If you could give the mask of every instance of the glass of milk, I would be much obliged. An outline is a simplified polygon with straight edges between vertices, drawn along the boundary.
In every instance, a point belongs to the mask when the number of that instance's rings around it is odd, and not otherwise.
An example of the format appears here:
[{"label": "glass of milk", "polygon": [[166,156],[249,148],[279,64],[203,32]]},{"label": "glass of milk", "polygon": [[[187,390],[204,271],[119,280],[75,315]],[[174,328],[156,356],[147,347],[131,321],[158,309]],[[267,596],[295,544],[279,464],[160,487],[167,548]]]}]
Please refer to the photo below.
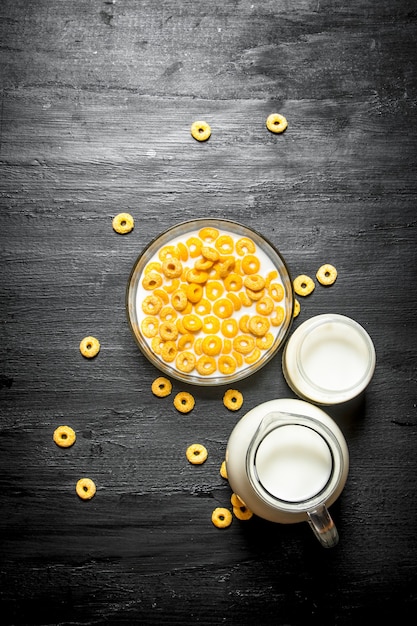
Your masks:
[{"label": "glass of milk", "polygon": [[348,448],[342,432],[333,420],[320,408],[300,400],[292,399],[278,399],[261,404],[247,413],[234,428],[229,439],[226,452],[226,463],[229,483],[232,489],[255,514],[270,521],[287,524],[307,521],[323,547],[334,547],[338,542],[338,532],[327,508],[338,498],[346,482],[349,466]]},{"label": "glass of milk", "polygon": [[282,362],[284,376],[291,389],[302,399],[322,405],[334,405],[344,403],[359,397],[368,385],[374,373],[376,362],[375,348],[369,335],[361,325],[351,318],[337,314],[323,314],[311,318],[299,326],[292,335],[286,345],[283,353]]}]

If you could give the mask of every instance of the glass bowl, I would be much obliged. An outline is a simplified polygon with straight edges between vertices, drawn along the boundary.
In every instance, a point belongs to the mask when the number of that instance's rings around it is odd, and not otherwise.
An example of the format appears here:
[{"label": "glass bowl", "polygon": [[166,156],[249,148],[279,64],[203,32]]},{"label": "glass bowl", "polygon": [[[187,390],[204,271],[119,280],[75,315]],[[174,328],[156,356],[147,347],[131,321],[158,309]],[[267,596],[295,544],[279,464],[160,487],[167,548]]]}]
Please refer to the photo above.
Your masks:
[{"label": "glass bowl", "polygon": [[[252,375],[272,359],[287,338],[293,319],[294,297],[291,277],[284,259],[275,247],[256,231],[234,221],[202,218],[184,222],[168,229],[147,245],[134,264],[128,282],[126,293],[126,308],[129,325],[139,348],[150,362],[167,376],[191,384],[207,386],[228,385]],[[188,301],[185,310],[176,310],[184,305],[181,291],[188,294],[195,303]],[[257,281],[259,276],[266,281],[262,289]],[[272,301],[273,311],[268,313]]]}]

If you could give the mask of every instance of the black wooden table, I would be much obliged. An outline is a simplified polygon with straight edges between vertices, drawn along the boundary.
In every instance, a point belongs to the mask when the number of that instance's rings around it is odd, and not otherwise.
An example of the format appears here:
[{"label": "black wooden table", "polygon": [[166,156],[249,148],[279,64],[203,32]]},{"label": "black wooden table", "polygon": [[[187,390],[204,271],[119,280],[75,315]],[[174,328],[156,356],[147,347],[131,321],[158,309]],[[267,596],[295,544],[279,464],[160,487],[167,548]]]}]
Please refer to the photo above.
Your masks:
[{"label": "black wooden table", "polygon": [[[415,67],[416,7],[412,0],[290,1],[112,0],[3,0],[0,6],[2,91],[1,104],[1,256],[0,589],[2,624],[210,624],[345,625],[402,615],[415,611],[417,598],[416,361],[417,80]],[[318,287],[304,300],[293,328],[317,313],[334,312],[350,316],[365,326],[377,348],[377,367],[362,408],[347,419],[333,412],[348,441],[352,465],[345,491],[331,509],[341,537],[337,548],[323,550],[306,524],[283,526],[255,518],[218,531],[209,519],[215,506],[230,506],[230,486],[218,473],[232,427],[245,412],[263,401],[294,396],[283,379],[279,355],[255,375],[237,384],[244,396],[243,409],[233,414],[222,405],[223,388],[191,388],[197,403],[190,415],[179,415],[169,399],[156,399],[149,389],[158,372],[138,350],[127,323],[124,302],[127,279],[135,259],[152,238],[180,221],[201,217],[233,219],[255,228],[280,249],[293,275],[314,273],[323,262],[335,264],[340,276],[331,288]],[[78,434],[75,446],[59,449],[51,439],[55,427],[69,423]],[[205,465],[191,466],[185,458],[185,447],[197,441],[205,444],[210,453]],[[123,210],[135,216],[135,230],[123,237],[112,230],[112,217]],[[85,335],[97,336],[102,344],[98,357],[88,362],[77,349]],[[76,497],[75,483],[86,475],[98,485],[95,497],[87,503]],[[205,143],[193,141],[188,128],[196,118],[210,123],[213,136]],[[273,136],[265,127],[265,118],[276,111],[288,117],[286,133]],[[188,387],[173,380],[175,392]]]}]

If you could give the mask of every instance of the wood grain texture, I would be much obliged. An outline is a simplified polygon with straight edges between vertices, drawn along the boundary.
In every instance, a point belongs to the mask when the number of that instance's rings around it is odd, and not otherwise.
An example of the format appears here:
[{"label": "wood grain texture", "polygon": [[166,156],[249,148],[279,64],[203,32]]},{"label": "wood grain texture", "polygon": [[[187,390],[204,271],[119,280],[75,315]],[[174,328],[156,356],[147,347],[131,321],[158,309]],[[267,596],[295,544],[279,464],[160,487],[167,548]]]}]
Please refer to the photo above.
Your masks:
[{"label": "wood grain texture", "polygon": [[[0,609],[5,625],[92,624],[234,624],[346,626],[414,610],[417,602],[416,369],[417,78],[415,69],[416,11],[414,1],[334,1],[164,0],[160,2],[125,0],[3,0],[0,6],[1,101],[0,116],[1,369],[0,374]],[[188,416],[177,414],[171,398],[155,399],[149,389],[158,372],[140,353],[129,331],[124,304],[126,285],[133,262],[152,238],[177,222],[200,217],[230,218],[254,227],[282,251],[292,274],[313,274],[324,261],[334,263],[340,275],[332,289],[318,287],[302,304],[294,329],[311,315],[332,311],[350,316],[363,324],[375,341],[378,363],[364,403],[352,416],[330,409],[346,435],[352,461],[347,487],[331,510],[342,538],[338,547],[327,552],[316,543],[307,524],[280,527],[257,518],[218,532],[209,519],[215,506],[229,506],[230,488],[218,473],[232,427],[247,410],[268,399],[293,396],[284,381],[279,357],[238,385],[246,398],[242,410],[232,415],[222,404],[223,389],[194,389],[196,408]],[[68,422],[77,432],[77,444],[68,450],[58,449],[51,439],[55,426]],[[111,218],[122,210],[134,214],[136,229],[126,237],[112,231]],[[185,448],[197,440],[208,446],[209,458],[200,468],[186,463]],[[97,494],[91,502],[81,502],[75,494],[75,482],[84,474],[96,480]],[[81,357],[77,344],[90,333],[102,343],[101,353],[91,363]],[[202,145],[191,138],[189,128],[194,119],[206,119],[212,127],[211,139]],[[265,118],[273,111],[288,117],[289,129],[278,137],[265,130]],[[174,392],[187,387],[174,381]]]}]

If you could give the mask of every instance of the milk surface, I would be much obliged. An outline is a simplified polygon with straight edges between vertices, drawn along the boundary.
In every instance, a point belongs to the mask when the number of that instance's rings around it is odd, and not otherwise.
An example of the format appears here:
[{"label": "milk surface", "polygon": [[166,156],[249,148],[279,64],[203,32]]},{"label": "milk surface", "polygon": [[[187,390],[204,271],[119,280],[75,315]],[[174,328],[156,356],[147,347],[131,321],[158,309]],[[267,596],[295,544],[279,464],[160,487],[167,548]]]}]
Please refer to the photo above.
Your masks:
[{"label": "milk surface", "polygon": [[315,431],[308,427],[300,425],[285,425],[276,428],[263,439],[258,448],[255,458],[255,465],[259,480],[265,489],[272,495],[282,500],[290,502],[298,502],[306,500],[314,496],[324,488],[330,477],[332,470],[332,458],[330,450],[324,439]]}]

